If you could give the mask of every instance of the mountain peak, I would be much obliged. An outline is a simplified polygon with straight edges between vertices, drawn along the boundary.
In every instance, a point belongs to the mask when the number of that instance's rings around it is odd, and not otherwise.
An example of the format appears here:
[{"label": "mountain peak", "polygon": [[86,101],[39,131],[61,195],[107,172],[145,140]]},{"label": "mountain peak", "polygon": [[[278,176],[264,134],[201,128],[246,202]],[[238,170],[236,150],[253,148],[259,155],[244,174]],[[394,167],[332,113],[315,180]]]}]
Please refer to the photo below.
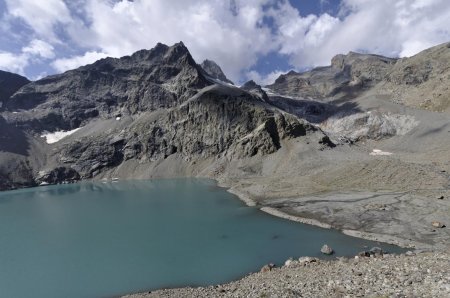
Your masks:
[{"label": "mountain peak", "polygon": [[30,82],[27,78],[24,77],[17,74],[12,73],[0,70],[0,109],[1,111],[2,107],[11,96],[24,85]]},{"label": "mountain peak", "polygon": [[234,86],[234,83],[226,77],[219,65],[215,62],[211,60],[207,59],[206,59],[201,63],[200,67],[210,76],[215,79],[217,79],[227,83],[233,84]]}]

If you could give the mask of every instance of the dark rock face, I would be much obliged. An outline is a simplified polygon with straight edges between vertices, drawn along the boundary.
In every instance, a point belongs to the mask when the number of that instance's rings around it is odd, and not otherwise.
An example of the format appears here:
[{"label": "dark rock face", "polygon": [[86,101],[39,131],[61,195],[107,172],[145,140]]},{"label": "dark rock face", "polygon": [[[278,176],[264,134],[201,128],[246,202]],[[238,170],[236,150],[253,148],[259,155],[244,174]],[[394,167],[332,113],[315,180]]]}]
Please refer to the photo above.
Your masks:
[{"label": "dark rock face", "polygon": [[215,79],[234,85],[234,83],[226,77],[219,65],[214,62],[215,61],[209,60],[204,60],[200,65],[203,70],[210,76]]},{"label": "dark rock face", "polygon": [[[122,113],[134,114],[139,112],[171,107],[181,103],[195,94],[196,90],[211,84],[203,75],[201,70],[194,61],[186,47],[181,42],[171,47],[159,44],[153,50],[141,50],[130,56],[123,57],[119,59],[109,58],[102,59],[92,64],[58,75],[48,77],[26,85],[11,97],[6,106],[8,110],[20,111],[14,117],[13,121],[16,125],[28,130],[40,131],[44,130],[53,131],[60,129],[67,130],[76,128],[86,123],[92,118],[101,117],[108,118],[120,111]],[[34,121],[30,121],[27,111],[32,112]]]},{"label": "dark rock face", "polygon": [[8,99],[18,90],[23,86],[31,82],[26,78],[22,76],[8,72],[2,71],[0,69],[0,112],[6,104]]},{"label": "dark rock face", "polygon": [[15,157],[17,156],[7,156],[7,157],[0,155],[0,159],[3,163],[0,163],[0,190],[5,190],[36,186],[33,176],[33,172],[29,164],[26,159]]},{"label": "dark rock face", "polygon": [[38,183],[46,183],[51,184],[76,182],[76,181],[80,180],[80,175],[73,169],[65,167],[58,167],[54,169],[49,171],[41,171],[36,179],[37,184]]}]

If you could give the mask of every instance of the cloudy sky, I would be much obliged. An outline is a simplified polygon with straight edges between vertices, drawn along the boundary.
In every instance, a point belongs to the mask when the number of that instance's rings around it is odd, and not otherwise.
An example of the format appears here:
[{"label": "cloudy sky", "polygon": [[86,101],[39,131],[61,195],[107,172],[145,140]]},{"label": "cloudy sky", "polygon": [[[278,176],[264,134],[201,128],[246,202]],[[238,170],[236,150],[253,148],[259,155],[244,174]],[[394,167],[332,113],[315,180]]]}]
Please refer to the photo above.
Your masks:
[{"label": "cloudy sky", "polygon": [[253,79],[261,83],[270,83],[281,73],[291,69],[302,70],[315,66],[328,65],[333,55],[350,51],[368,52],[397,57],[410,56],[428,47],[450,40],[450,1],[446,0],[133,0],[0,0],[0,69],[22,74],[33,80],[90,63],[107,56],[119,57],[130,54],[137,50],[152,48],[158,41],[170,45],[182,40],[198,63],[206,58],[214,60],[221,66],[229,78],[237,82]]}]

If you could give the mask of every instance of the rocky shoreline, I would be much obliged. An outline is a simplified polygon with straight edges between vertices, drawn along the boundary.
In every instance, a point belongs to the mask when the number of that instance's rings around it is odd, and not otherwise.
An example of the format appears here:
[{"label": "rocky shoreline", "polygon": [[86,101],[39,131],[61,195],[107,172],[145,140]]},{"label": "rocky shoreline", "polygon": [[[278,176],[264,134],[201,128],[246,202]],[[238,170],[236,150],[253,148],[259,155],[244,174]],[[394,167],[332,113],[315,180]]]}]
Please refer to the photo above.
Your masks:
[{"label": "rocky shoreline", "polygon": [[342,258],[332,261],[321,260],[313,258],[303,257],[298,260],[288,260],[282,267],[264,270],[260,272],[251,274],[239,280],[221,285],[191,288],[167,289],[123,296],[129,298],[156,297],[450,297],[450,255],[446,253],[430,252],[416,254],[409,251],[407,254],[395,255],[385,254],[381,256]]}]

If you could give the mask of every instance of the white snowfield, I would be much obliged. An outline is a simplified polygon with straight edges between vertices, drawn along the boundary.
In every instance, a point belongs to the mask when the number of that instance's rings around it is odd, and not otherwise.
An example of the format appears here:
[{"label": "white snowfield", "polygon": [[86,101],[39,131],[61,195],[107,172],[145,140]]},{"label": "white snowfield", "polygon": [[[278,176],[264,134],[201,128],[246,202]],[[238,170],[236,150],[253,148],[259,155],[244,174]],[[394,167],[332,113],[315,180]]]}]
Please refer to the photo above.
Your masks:
[{"label": "white snowfield", "polygon": [[76,129],[68,131],[58,131],[51,133],[47,133],[40,136],[43,138],[45,138],[47,143],[50,144],[55,143],[59,141],[65,137],[70,135],[76,132],[76,131],[80,129],[81,128],[76,128]]},{"label": "white snowfield", "polygon": [[373,150],[370,154],[370,155],[377,156],[388,156],[393,154],[393,153],[380,150],[381,149],[373,149]]}]

